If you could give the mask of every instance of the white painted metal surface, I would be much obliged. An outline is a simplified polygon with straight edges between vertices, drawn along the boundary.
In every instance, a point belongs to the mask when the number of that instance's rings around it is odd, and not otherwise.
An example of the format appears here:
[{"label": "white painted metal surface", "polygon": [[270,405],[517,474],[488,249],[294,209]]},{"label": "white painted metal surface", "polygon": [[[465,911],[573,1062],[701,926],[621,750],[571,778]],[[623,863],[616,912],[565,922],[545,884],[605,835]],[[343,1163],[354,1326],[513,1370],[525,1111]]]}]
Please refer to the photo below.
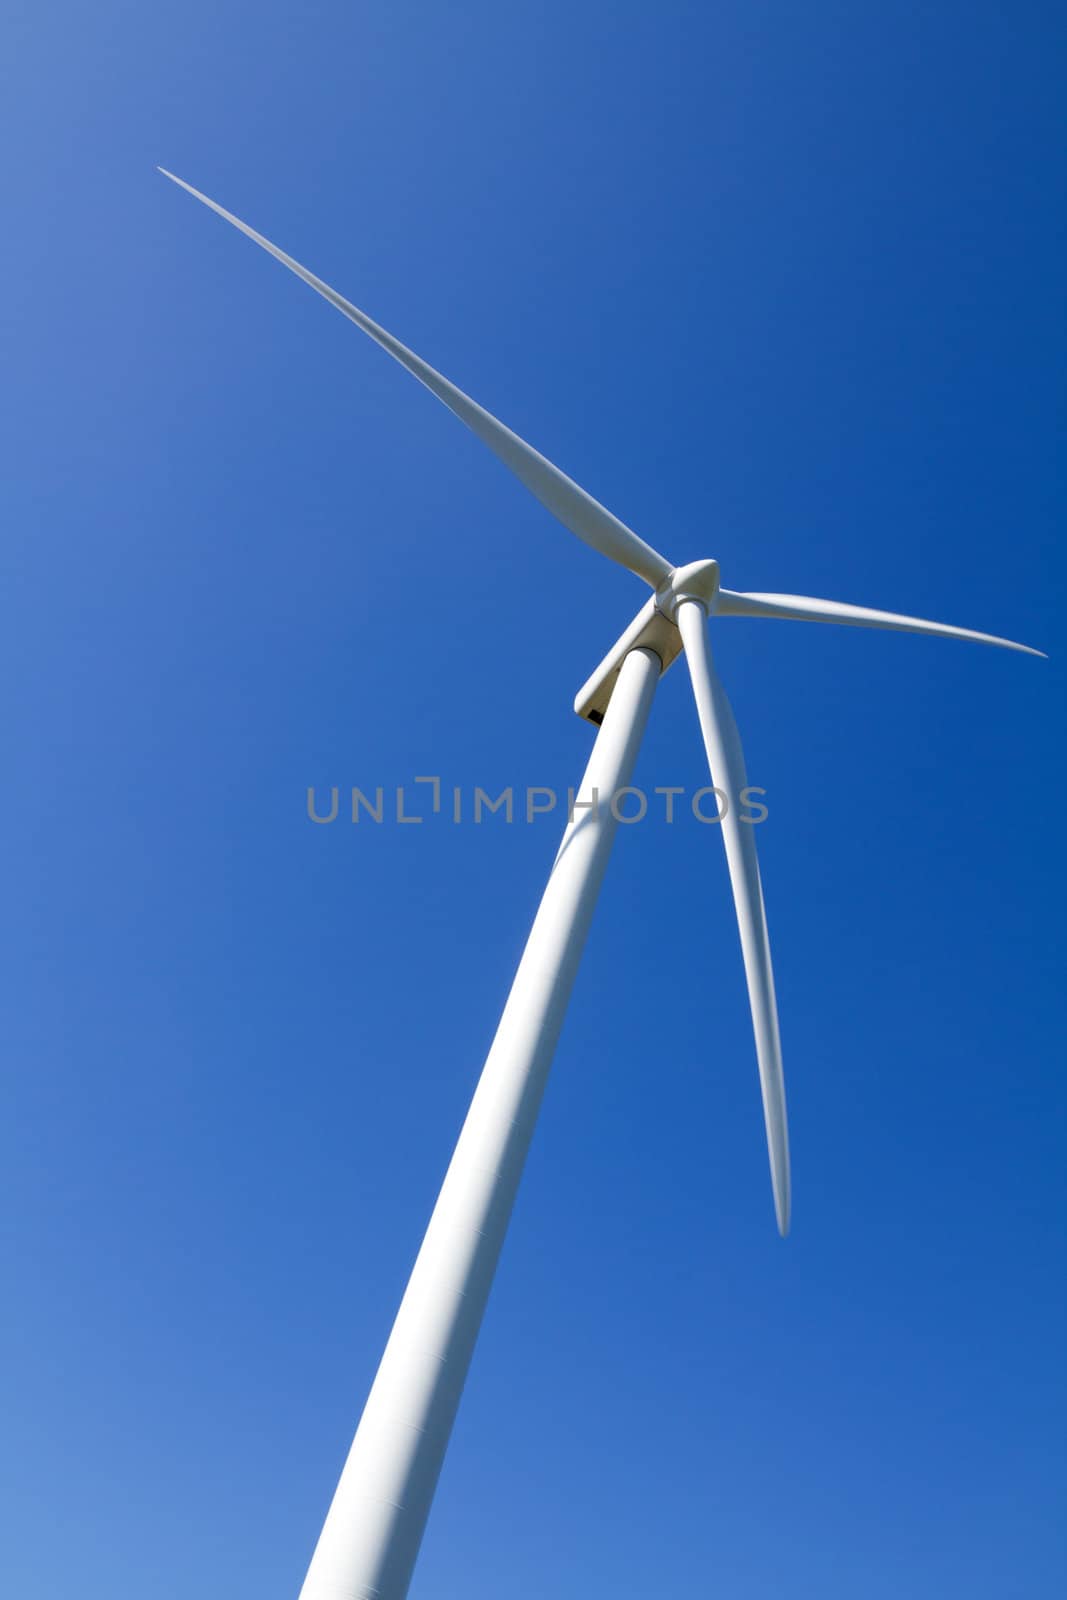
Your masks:
[{"label": "white painted metal surface", "polygon": [[740,738],[732,710],[712,661],[705,609],[698,599],[681,599],[677,607],[677,619],[689,665],[712,783],[724,790],[730,802],[721,824],[738,924],[756,1046],[777,1224],[783,1238],[788,1232],[791,1212],[791,1179],[782,1056],[768,931],[753,827],[741,819],[736,801],[748,784]]},{"label": "white painted metal surface", "polygon": [[352,303],[247,224],[173,174],[160,167],[160,172],[246,235],[315,290],[419,380],[488,447],[559,521],[579,538],[645,580],[653,589],[670,573],[671,564],[562,471]]},{"label": "white painted metal surface", "polygon": [[1044,652],[1002,637],[933,621],[835,601],[796,595],[764,593],[741,593],[720,589],[714,609],[716,615],[824,622],[850,626],[897,631],[982,643],[1045,658]]},{"label": "white painted metal surface", "polygon": [[617,826],[609,804],[612,794],[629,783],[662,664],[652,652],[637,649],[625,661],[578,794],[573,822],[566,829],[500,1023],[301,1592],[301,1600],[402,1600],[407,1590],[525,1160],[552,1058]]}]

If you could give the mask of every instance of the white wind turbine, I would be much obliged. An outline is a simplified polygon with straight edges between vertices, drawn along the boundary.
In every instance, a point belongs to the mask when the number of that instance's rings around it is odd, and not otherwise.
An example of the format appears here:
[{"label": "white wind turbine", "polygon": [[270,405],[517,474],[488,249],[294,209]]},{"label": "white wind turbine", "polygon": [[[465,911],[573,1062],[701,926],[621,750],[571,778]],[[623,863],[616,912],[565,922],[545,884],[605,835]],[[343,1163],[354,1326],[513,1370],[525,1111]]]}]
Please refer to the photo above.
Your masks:
[{"label": "white wind turbine", "polygon": [[[707,559],[676,568],[573,481],[355,306],[239,219],[165,169],[159,169],[303,279],[418,379],[484,442],[562,524],[588,544],[646,581],[654,592],[575,698],[575,710],[600,730],[508,999],[309,1568],[299,1600],[404,1600],[479,1328],[616,825],[610,798],[629,783],[658,678],[685,649],[713,785],[733,798],[748,784],[738,729],[711,656],[707,617],[762,617],[824,622],[966,639],[1042,656],[1041,651],[984,633],[839,602],[785,594],[735,592],[720,587],[718,563]],[[780,1039],[768,933],[753,831],[729,804],[721,821],[752,1013],[778,1229],[784,1237],[790,1221],[790,1165]]]}]

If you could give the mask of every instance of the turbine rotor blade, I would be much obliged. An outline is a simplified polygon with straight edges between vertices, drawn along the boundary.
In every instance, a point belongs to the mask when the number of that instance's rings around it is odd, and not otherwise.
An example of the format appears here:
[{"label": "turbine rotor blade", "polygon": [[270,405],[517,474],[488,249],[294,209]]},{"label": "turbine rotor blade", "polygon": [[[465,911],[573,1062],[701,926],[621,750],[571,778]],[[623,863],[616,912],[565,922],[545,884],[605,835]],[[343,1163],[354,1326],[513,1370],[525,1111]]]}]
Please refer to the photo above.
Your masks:
[{"label": "turbine rotor blade", "polygon": [[252,228],[166,169],[159,168],[160,172],[246,235],[331,303],[414,376],[479,437],[547,509],[578,538],[657,588],[673,570],[670,563],[559,469],[350,302]]},{"label": "turbine rotor blade", "polygon": [[914,617],[812,597],[769,593],[737,593],[720,588],[715,608],[715,615],[814,621],[962,639],[1001,647],[1045,658],[1045,653],[1028,646],[1000,637]]},{"label": "turbine rotor blade", "polygon": [[696,600],[681,600],[676,611],[693,686],[712,783],[727,793],[727,808],[721,824],[740,935],[757,1053],[775,1207],[779,1231],[784,1238],[789,1229],[791,1208],[791,1176],[782,1057],[769,939],[753,827],[739,820],[738,799],[747,782],[743,752],[732,709],[713,665],[704,607]]}]

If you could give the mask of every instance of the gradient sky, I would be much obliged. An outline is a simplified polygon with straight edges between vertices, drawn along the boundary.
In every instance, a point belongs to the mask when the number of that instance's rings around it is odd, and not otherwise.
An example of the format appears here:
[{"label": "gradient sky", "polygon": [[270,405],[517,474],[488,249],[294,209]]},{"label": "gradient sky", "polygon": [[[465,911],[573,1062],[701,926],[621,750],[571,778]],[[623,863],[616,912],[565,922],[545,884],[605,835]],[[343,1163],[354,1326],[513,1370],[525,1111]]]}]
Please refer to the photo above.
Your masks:
[{"label": "gradient sky", "polygon": [[[716,555],[727,586],[824,594],[1004,633],[1050,651],[1050,662],[939,641],[779,623],[721,622],[716,653],[771,817],[759,832],[784,1039],[794,1158],[794,1234],[776,1237],[744,985],[721,848],[709,829],[649,823],[620,832],[412,1591],[413,1600],[646,1600],[647,1596],[1014,1600],[1062,1593],[1064,1556],[1063,541],[1064,22],[1053,4],[561,4],[14,4],[3,22],[4,380],[6,950],[0,1589],[23,1600],[293,1600],[507,990],[558,837],[558,825],[311,825],[306,786],[391,786],[430,772],[460,786],[576,783],[591,741],[570,700],[645,592],[564,532],[445,410],[303,286],[155,173],[161,162],[239,213],[368,310],[678,561]],[[703,783],[695,714],[681,669],[662,683],[636,782]]]}]

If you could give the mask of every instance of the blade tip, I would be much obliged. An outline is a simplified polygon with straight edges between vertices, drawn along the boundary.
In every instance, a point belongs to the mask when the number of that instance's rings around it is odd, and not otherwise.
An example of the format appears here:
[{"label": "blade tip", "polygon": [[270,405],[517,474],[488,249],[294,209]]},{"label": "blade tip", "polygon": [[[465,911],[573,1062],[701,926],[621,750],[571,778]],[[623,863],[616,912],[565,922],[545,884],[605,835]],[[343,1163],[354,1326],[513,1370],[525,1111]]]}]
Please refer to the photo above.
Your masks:
[{"label": "blade tip", "polygon": [[988,636],[997,644],[1021,653],[1025,653],[1045,660],[1049,659],[1047,652],[1014,640],[1005,639],[994,636]]},{"label": "blade tip", "polygon": [[175,174],[167,169],[157,165],[156,170],[170,181],[187,192],[195,193],[185,181]]}]

